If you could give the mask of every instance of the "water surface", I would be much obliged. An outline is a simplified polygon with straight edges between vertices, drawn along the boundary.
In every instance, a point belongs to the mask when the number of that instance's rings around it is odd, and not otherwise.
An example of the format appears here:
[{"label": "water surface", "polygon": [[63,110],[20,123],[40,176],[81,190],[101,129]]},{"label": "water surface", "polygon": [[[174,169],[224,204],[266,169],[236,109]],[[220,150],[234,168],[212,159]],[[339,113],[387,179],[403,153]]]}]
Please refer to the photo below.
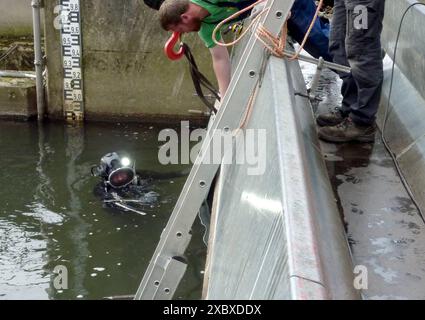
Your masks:
[{"label": "water surface", "polygon": [[[0,299],[99,299],[109,296],[134,294],[157,244],[161,232],[168,220],[185,180],[185,176],[155,181],[150,188],[159,193],[159,201],[145,207],[146,216],[106,208],[101,200],[94,195],[93,190],[98,180],[90,175],[90,168],[99,162],[101,156],[112,151],[125,153],[135,159],[137,168],[162,173],[188,172],[188,166],[163,166],[158,163],[158,129],[144,125],[115,123],[111,124],[87,124],[83,126],[71,126],[64,124],[49,124],[39,127],[34,123],[0,122],[0,280]],[[200,299],[206,248],[202,242],[203,229],[197,221],[193,230],[194,239],[187,253],[189,267],[175,298]],[[68,290],[57,290],[53,285],[54,276],[53,271],[56,266],[65,266],[68,271]]]}]

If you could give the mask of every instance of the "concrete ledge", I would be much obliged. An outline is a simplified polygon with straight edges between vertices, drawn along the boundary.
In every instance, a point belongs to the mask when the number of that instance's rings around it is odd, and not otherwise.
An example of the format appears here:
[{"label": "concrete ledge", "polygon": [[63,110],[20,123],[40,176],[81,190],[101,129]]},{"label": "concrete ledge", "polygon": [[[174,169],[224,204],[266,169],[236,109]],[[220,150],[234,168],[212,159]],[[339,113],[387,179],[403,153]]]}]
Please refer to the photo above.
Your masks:
[{"label": "concrete ledge", "polygon": [[36,96],[35,82],[33,79],[17,78],[0,78],[0,118],[7,119],[27,120],[37,115]]}]

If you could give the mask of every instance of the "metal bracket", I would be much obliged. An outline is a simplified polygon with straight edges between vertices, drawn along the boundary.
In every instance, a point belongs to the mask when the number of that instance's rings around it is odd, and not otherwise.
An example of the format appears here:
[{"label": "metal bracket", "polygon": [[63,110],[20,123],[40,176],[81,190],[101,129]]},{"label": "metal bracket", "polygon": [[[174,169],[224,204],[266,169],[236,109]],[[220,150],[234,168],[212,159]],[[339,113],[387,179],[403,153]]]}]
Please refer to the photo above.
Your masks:
[{"label": "metal bracket", "polygon": [[[300,54],[297,59],[301,61],[302,61],[317,65],[322,64],[322,67],[330,69],[339,72],[346,73],[350,73],[351,71],[351,67],[342,65],[324,60],[322,61],[324,62],[320,62],[320,59],[313,58],[313,57]],[[295,54],[295,52],[291,50],[285,50],[284,52],[284,56],[287,57],[293,57]]]},{"label": "metal bracket", "polygon": [[[184,272],[184,263],[174,257],[182,257],[191,239],[190,231],[201,205],[209,190],[220,164],[216,163],[209,164],[209,158],[213,150],[213,133],[219,131],[230,132],[238,128],[242,119],[252,91],[259,82],[263,61],[266,57],[263,45],[258,41],[253,33],[250,37],[223,101],[214,121],[209,129],[200,151],[171,216],[161,236],[159,243],[146,271],[134,299],[171,299],[180,281],[180,277]],[[295,0],[269,0],[265,6],[268,11],[259,21],[276,36],[279,32]],[[169,289],[169,294],[164,294],[165,287]],[[164,267],[164,261],[168,261],[167,267]]]},{"label": "metal bracket", "polygon": [[317,96],[316,92],[318,87],[319,83],[322,73],[325,60],[321,57],[320,57],[318,62],[315,74],[311,82],[310,87],[308,90],[310,100],[316,100]]},{"label": "metal bracket", "polygon": [[42,0],[32,0],[31,5],[34,8],[43,8],[44,6],[44,4]]}]

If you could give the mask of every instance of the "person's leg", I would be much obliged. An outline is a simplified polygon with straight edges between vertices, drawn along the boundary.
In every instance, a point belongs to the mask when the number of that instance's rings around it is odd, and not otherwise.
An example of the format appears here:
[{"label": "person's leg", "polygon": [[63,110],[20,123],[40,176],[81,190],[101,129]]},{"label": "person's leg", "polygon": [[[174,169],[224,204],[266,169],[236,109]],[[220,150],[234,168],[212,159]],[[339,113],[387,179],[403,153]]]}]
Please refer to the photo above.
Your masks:
[{"label": "person's leg", "polygon": [[[346,28],[347,24],[347,9],[345,3],[346,0],[335,0],[333,17],[331,25],[330,40],[329,50],[334,62],[342,65],[349,66],[349,62],[347,58],[346,47],[346,40],[347,32]],[[347,74],[339,71],[339,75],[342,81],[341,92],[343,98],[341,107],[341,111],[345,116],[349,114],[351,110],[351,106],[357,103],[358,97],[358,92],[356,83],[353,77],[352,73]]]},{"label": "person's leg", "polygon": [[[370,142],[374,141],[376,128],[375,121],[375,117],[378,109],[383,79],[383,68],[380,37],[384,14],[385,0],[344,0],[347,8],[347,27],[346,48],[347,56],[358,91],[358,101],[350,106],[351,111],[349,117],[337,126],[321,128],[318,133],[320,138],[332,142],[344,142],[355,141]],[[365,21],[361,21],[363,17]]]},{"label": "person's leg", "polygon": [[[330,33],[329,52],[333,58],[333,62],[347,66],[349,65],[346,54],[345,45],[347,17],[345,2],[344,0],[335,0],[334,8],[334,12],[331,25]],[[351,112],[350,107],[353,104],[357,102],[357,87],[351,73],[350,74],[339,72],[339,75],[342,80],[341,94],[343,95],[342,104],[333,111],[323,113],[317,116],[316,121],[319,126],[335,126],[342,122]]]},{"label": "person's leg", "polygon": [[[348,20],[348,26],[346,42],[346,46],[347,58],[352,69],[352,74],[358,89],[358,97],[357,102],[351,105],[351,109],[350,118],[356,123],[362,125],[369,125],[374,124],[376,115],[379,105],[382,87],[383,77],[383,65],[380,39],[384,14],[385,0],[345,0],[347,8]],[[367,12],[367,20],[361,21],[362,13],[366,16]]]}]

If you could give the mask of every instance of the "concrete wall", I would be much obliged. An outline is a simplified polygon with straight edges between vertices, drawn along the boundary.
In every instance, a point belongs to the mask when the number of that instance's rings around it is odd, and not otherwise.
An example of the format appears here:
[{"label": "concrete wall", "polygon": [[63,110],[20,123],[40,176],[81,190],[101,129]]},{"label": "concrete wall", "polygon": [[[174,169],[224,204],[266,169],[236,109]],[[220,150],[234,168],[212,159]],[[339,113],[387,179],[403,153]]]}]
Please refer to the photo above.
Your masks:
[{"label": "concrete wall", "polygon": [[[420,5],[410,9],[404,20],[400,35],[397,53],[397,65],[407,77],[415,86],[422,96],[425,98],[425,82],[424,78],[425,70],[425,44],[423,31],[425,27],[425,6]],[[409,5],[419,1],[413,0],[387,0],[384,24],[384,28],[382,36],[383,40],[383,45],[389,55],[393,57],[396,38],[401,19],[403,14]],[[425,1],[422,0],[418,2],[425,3]]]},{"label": "concrete wall", "polygon": [[0,0],[0,36],[5,37],[12,37],[30,35],[32,34],[32,15],[31,0]]},{"label": "concrete wall", "polygon": [[[161,30],[155,11],[146,6],[141,0],[81,0],[82,12],[84,96],[85,102],[86,119],[99,120],[118,119],[153,122],[164,121],[175,121],[185,118],[200,119],[199,115],[193,115],[187,111],[192,109],[206,111],[199,99],[195,96],[186,61],[171,62],[163,55],[163,47],[170,34]],[[59,0],[46,0],[46,51],[48,59],[48,111],[51,117],[62,118],[62,103],[63,76],[60,46],[60,31],[53,28],[54,8],[58,4]],[[209,52],[201,43],[196,34],[184,39],[192,47],[200,68],[210,79],[214,79]]]},{"label": "concrete wall", "polygon": [[[379,112],[378,123],[382,130],[386,117],[385,136],[393,152],[396,156],[403,174],[411,188],[414,195],[422,210],[425,210],[425,122],[423,121],[425,113],[425,46],[423,34],[425,23],[425,6],[419,6],[412,8],[405,18],[398,46],[392,91],[390,99],[389,97],[392,68],[394,47],[401,18],[403,13],[408,6],[417,1],[409,0],[386,0],[386,16],[384,21],[383,44],[389,55],[384,61],[384,73],[385,77],[383,91],[382,105]],[[386,114],[388,104],[389,108]]]}]

